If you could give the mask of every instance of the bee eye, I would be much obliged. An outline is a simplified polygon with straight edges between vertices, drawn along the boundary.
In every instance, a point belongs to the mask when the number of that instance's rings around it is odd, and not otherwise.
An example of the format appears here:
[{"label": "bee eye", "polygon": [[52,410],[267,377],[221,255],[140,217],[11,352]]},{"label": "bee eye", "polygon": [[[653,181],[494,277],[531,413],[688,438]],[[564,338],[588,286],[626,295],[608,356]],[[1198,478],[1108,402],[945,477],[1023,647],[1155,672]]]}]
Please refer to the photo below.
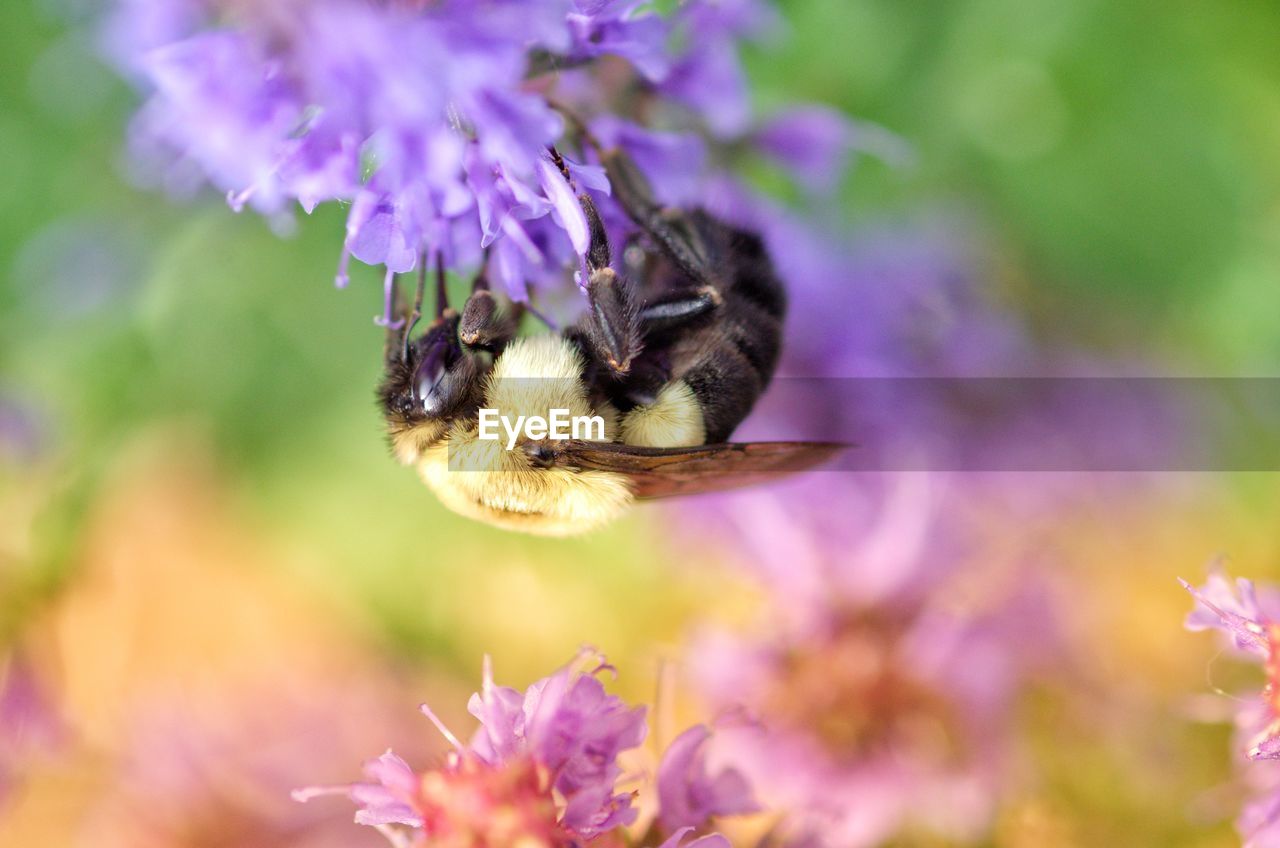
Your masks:
[{"label": "bee eye", "polygon": [[427,349],[415,372],[414,381],[414,396],[428,415],[435,415],[441,412],[441,399],[437,390],[446,372],[450,351],[450,347],[446,340],[440,339],[431,344]]}]

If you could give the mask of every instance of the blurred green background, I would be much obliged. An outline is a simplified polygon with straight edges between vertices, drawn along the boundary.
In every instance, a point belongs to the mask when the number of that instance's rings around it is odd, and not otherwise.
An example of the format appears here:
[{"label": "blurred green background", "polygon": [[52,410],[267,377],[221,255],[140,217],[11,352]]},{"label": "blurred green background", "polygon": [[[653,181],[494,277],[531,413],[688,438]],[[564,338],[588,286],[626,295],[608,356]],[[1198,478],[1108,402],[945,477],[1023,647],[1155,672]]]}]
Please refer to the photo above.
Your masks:
[{"label": "blurred green background", "polygon": [[[112,528],[102,505],[158,467],[217,492],[214,513],[265,552],[255,569],[287,574],[391,663],[475,679],[481,652],[494,651],[513,683],[529,682],[590,641],[638,665],[622,689],[647,698],[646,666],[677,643],[717,572],[673,567],[662,551],[660,513],[645,511],[585,540],[550,541],[503,534],[450,515],[387,455],[373,399],[382,338],[369,319],[380,309],[377,275],[361,267],[346,292],[333,289],[344,210],[324,206],[282,240],[256,215],[234,215],[210,192],[185,205],[130,187],[121,152],[135,93],[92,58],[82,3],[9,4],[0,59],[0,397],[37,423],[35,457],[0,459],[0,488],[9,514],[0,529],[0,625],[9,639],[36,631]],[[794,0],[780,4],[790,31],[746,56],[763,109],[810,98],[898,132],[916,148],[914,168],[863,161],[842,189],[850,225],[945,213],[970,223],[988,249],[991,285],[1043,338],[1106,354],[1138,352],[1175,374],[1274,374],[1280,344],[1280,5],[1260,0],[1218,3],[1080,0],[960,0],[928,2]],[[1193,576],[1214,550],[1231,551],[1252,575],[1279,574],[1272,476],[1203,479],[1194,509],[1169,491],[1128,509],[1126,528],[1089,515],[1060,532],[1061,551],[1089,561],[1077,572],[1140,600],[1077,594],[1118,658],[1103,669],[1174,714],[1179,693],[1202,692],[1209,644],[1178,629],[1185,602],[1171,575]],[[1170,728],[1172,742],[1139,740],[1131,752],[1102,736],[1082,743],[1071,760],[1047,740],[1040,751],[1051,775],[1031,791],[1051,822],[1044,830],[999,830],[993,839],[1008,844],[1232,844],[1229,807],[1199,816],[1197,804],[1229,771],[1224,729]],[[1059,713],[1050,705],[1031,720],[1051,740]]]}]

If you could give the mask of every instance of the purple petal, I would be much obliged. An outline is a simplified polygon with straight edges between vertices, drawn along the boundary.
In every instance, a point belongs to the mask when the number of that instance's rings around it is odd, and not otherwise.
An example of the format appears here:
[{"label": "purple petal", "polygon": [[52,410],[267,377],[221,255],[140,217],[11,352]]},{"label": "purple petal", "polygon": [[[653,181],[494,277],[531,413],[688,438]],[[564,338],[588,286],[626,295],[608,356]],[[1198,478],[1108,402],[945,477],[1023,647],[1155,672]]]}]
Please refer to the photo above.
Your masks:
[{"label": "purple petal", "polygon": [[697,202],[701,193],[702,177],[706,170],[707,154],[706,145],[696,134],[656,132],[613,116],[605,115],[592,121],[591,129],[605,145],[621,147],[628,152],[638,167],[648,178],[656,198],[667,204],[680,205]]},{"label": "purple petal", "polygon": [[692,32],[704,38],[760,38],[780,26],[780,19],[774,7],[764,0],[715,0],[715,2],[705,2],[689,3],[682,6],[679,13]]},{"label": "purple petal", "polygon": [[613,794],[612,785],[603,784],[584,788],[567,796],[567,802],[560,821],[564,826],[588,839],[598,834],[631,824],[638,817],[638,811],[632,808],[632,794]]},{"label": "purple petal", "polygon": [[747,81],[739,60],[736,47],[730,41],[714,40],[693,53],[675,68],[660,88],[663,93],[687,104],[695,111],[718,138],[733,138],[747,131],[751,117],[751,107]]},{"label": "purple petal", "polygon": [[364,769],[366,775],[391,791],[407,795],[415,793],[418,783],[417,776],[405,761],[389,749],[383,755],[366,763]]},{"label": "purple petal", "polygon": [[334,134],[323,128],[316,128],[302,139],[293,155],[281,166],[278,176],[288,192],[295,196],[309,215],[319,203],[353,195],[358,188],[360,168],[359,155],[359,140],[351,133]]},{"label": "purple petal", "polygon": [[700,837],[683,848],[732,848],[731,844],[726,837],[718,833],[713,833]]},{"label": "purple petal", "polygon": [[364,263],[372,265],[385,265],[390,271],[401,272],[412,270],[416,264],[417,252],[405,232],[401,222],[395,212],[390,207],[379,207],[358,230],[349,245],[350,253]]},{"label": "purple petal", "polygon": [[[1211,568],[1205,583],[1199,590],[1200,596],[1215,607],[1245,618],[1260,621],[1265,618],[1257,600],[1257,593],[1253,582],[1245,578],[1237,578],[1234,582],[1215,566]],[[1207,607],[1196,607],[1188,616],[1185,622],[1187,629],[1197,631],[1218,627],[1220,623],[1218,613]]]},{"label": "purple petal", "polygon": [[853,131],[849,120],[835,110],[818,106],[790,108],[773,116],[755,133],[754,142],[759,149],[792,171],[800,182],[813,191],[833,191],[838,188],[843,168],[849,152]]},{"label": "purple petal", "polygon": [[626,59],[650,82],[660,82],[670,73],[670,60],[664,47],[668,37],[668,24],[664,19],[648,10],[636,14],[632,11],[642,4],[594,4],[591,11],[581,14],[569,14],[566,19],[573,41],[570,58],[587,58],[612,54]]},{"label": "purple petal", "polygon": [[705,725],[696,725],[683,732],[669,745],[660,762],[657,775],[660,815],[663,826],[669,830],[682,827],[700,827],[713,817],[749,813],[759,809],[747,779],[735,769],[726,769],[713,776],[708,773],[706,762],[706,745],[712,733]]},{"label": "purple petal", "polygon": [[675,832],[658,847],[661,848],[732,848],[731,843],[723,836],[717,833],[709,834],[698,838],[687,844],[683,844],[684,838],[694,831],[694,827],[683,827]]},{"label": "purple petal", "polygon": [[1260,738],[1246,751],[1246,755],[1252,760],[1269,760],[1280,759],[1280,730],[1274,722],[1264,730]]},{"label": "purple petal", "polygon": [[[1269,641],[1262,623],[1241,613],[1257,609],[1252,599],[1252,586],[1242,587],[1241,599],[1237,600],[1224,588],[1223,581],[1211,578],[1204,591],[1197,590],[1184,580],[1178,580],[1212,616],[1206,621],[1202,618],[1193,619],[1189,617],[1185,625],[1189,629],[1196,630],[1212,627],[1220,630],[1231,636],[1237,648],[1266,657],[1270,652]],[[1214,603],[1214,599],[1227,601],[1228,609]],[[1231,607],[1242,611],[1236,613]]]},{"label": "purple petal", "polygon": [[559,226],[566,232],[575,251],[580,255],[585,255],[589,247],[590,237],[585,215],[577,198],[573,193],[567,181],[549,158],[540,158],[537,165],[539,181],[546,197],[552,205],[554,218]]},{"label": "purple petal", "polygon": [[515,301],[522,302],[528,299],[529,264],[526,255],[512,238],[501,238],[494,245],[490,259],[489,270],[494,284],[504,290]]},{"label": "purple petal", "polygon": [[471,742],[472,751],[491,764],[501,763],[516,755],[520,750],[523,739],[525,719],[523,709],[524,699],[519,692],[508,687],[498,687],[493,684],[490,663],[486,657],[483,678],[482,691],[471,696],[467,709],[481,724]]},{"label": "purple petal", "polygon": [[603,166],[579,163],[564,155],[563,160],[572,177],[580,187],[600,192],[606,195],[611,195],[611,187],[605,170]]},{"label": "purple petal", "polygon": [[390,792],[380,787],[358,784],[352,788],[351,799],[362,806],[355,814],[355,823],[371,826],[390,824],[404,824],[419,827],[422,823],[422,818],[409,804],[397,798]]},{"label": "purple petal", "polygon": [[1236,823],[1238,829],[1245,839],[1243,848],[1274,848],[1280,844],[1280,791],[1273,790],[1245,804]]}]

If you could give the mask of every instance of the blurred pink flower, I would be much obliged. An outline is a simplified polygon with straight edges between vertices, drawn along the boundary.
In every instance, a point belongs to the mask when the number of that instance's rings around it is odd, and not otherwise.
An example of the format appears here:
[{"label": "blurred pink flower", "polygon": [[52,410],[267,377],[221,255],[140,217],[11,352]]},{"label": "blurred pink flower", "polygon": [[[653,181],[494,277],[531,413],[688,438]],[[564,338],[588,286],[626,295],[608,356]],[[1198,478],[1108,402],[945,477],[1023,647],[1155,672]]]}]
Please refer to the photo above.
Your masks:
[{"label": "blurred pink flower", "polygon": [[383,844],[376,834],[351,833],[343,813],[319,807],[300,807],[289,800],[290,789],[315,774],[337,777],[370,738],[396,721],[385,693],[377,696],[371,688],[342,690],[326,686],[294,686],[283,683],[268,690],[252,688],[223,697],[155,697],[139,706],[128,745],[117,761],[109,785],[81,829],[81,844],[102,848],[181,848],[260,845],[275,848],[354,848]]},{"label": "blurred pink flower", "polygon": [[883,476],[861,495],[874,503],[862,515],[834,493],[857,491],[848,474],[820,474],[798,485],[743,496],[726,516],[743,527],[751,559],[773,604],[751,633],[711,630],[694,643],[689,660],[691,675],[716,711],[743,711],[752,720],[722,727],[708,743],[708,763],[741,769],[765,806],[782,814],[785,844],[847,848],[881,843],[906,825],[921,825],[961,840],[982,834],[1007,783],[1012,714],[1021,686],[1056,646],[1051,601],[1032,570],[1016,565],[997,577],[982,572],[950,523],[961,502],[926,475]]}]

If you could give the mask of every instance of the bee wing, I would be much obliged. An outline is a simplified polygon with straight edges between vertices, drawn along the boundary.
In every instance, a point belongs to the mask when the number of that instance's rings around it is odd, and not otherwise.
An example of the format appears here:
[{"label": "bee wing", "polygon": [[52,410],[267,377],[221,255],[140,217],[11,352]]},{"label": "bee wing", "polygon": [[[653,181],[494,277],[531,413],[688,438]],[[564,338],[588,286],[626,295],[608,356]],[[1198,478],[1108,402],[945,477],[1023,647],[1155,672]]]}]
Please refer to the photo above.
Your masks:
[{"label": "bee wing", "polygon": [[731,443],[675,448],[636,447],[612,443],[567,440],[555,443],[554,463],[564,467],[608,471],[628,476],[637,498],[655,498],[722,490],[770,480],[783,475],[815,467],[850,446],[837,443],[813,442],[769,442]]}]

